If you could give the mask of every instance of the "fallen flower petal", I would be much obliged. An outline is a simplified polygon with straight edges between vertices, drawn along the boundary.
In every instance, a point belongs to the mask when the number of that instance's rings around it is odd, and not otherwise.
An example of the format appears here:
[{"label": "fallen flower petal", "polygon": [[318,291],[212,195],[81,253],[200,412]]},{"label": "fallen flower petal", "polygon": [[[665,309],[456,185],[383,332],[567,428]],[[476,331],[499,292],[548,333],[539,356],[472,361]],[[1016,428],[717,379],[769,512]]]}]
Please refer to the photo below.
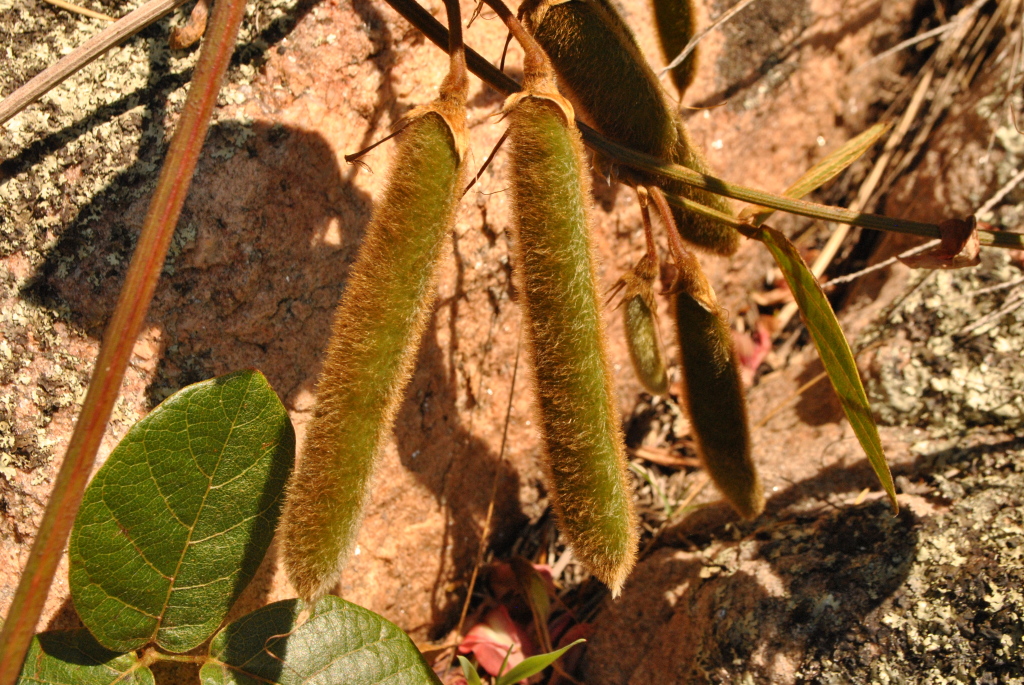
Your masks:
[{"label": "fallen flower petal", "polygon": [[532,646],[522,628],[512,620],[507,610],[503,605],[488,612],[483,622],[473,627],[467,634],[459,646],[459,652],[466,654],[472,652],[482,668],[492,675],[500,675],[499,670],[504,662],[505,666],[502,674],[517,665],[532,653]]}]

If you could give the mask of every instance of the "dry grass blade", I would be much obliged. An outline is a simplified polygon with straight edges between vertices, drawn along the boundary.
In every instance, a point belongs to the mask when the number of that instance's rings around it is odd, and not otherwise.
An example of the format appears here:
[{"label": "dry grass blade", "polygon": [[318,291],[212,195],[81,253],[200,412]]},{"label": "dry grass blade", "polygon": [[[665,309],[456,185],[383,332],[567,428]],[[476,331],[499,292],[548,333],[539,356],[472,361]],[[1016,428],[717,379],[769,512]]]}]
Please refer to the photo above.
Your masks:
[{"label": "dry grass blade", "polygon": [[866,395],[852,352],[833,311],[816,278],[804,262],[796,249],[783,234],[768,227],[762,227],[749,232],[750,237],[761,241],[771,252],[793,293],[823,364],[855,433],[884,489],[889,496],[894,512],[898,511],[895,488]]},{"label": "dry grass blade", "polygon": [[[851,209],[858,210],[863,208],[878,187],[892,159],[896,149],[903,141],[919,113],[934,76],[934,69],[929,69],[923,76],[914,93],[908,106],[896,128],[887,140],[881,155],[874,165],[867,179],[862,183],[855,200],[851,205]],[[811,266],[811,271],[815,277],[820,277],[831,263],[850,230],[849,224],[843,224],[836,227]],[[795,301],[784,306],[776,316],[776,330],[783,331],[797,310]]]},{"label": "dry grass blade", "polygon": [[[782,193],[785,197],[801,198],[817,189],[840,174],[872,147],[889,128],[888,124],[877,124],[853,138],[812,167]],[[750,216],[750,222],[756,226],[761,226],[776,210],[761,207],[749,207],[740,214],[741,219]]]},{"label": "dry grass blade", "polygon": [[88,17],[110,22],[117,21],[114,17],[68,2],[65,0],[44,0],[49,4]]},{"label": "dry grass blade", "polygon": [[0,102],[0,124],[3,124],[33,102],[117,44],[160,19],[180,5],[184,4],[187,0],[153,0],[118,20],[53,65],[41,72]]}]

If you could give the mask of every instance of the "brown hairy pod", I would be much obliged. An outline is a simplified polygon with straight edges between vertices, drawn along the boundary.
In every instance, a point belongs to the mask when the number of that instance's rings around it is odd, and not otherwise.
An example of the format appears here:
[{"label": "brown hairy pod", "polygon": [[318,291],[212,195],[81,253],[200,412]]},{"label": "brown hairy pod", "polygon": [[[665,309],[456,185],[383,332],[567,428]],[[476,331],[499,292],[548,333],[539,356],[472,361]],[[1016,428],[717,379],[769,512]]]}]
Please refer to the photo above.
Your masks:
[{"label": "brown hairy pod", "polygon": [[[666,63],[670,63],[679,54],[683,51],[696,32],[696,9],[693,4],[693,0],[651,0],[652,7],[659,40]],[[693,81],[696,73],[698,58],[698,49],[694,49],[682,62],[670,71],[671,76],[681,98]]]},{"label": "brown hairy pod", "polygon": [[[549,56],[564,89],[583,118],[601,133],[621,144],[704,173],[708,170],[701,154],[696,150],[681,120],[670,106],[661,86],[628,26],[608,0],[526,0],[520,8],[524,23]],[[724,255],[732,254],[738,246],[738,237],[731,227],[686,210],[674,210],[681,236],[696,246]],[[708,191],[692,188],[680,182],[651,177],[639,172],[623,170],[624,179],[636,184],[659,184],[669,193],[680,195],[731,214],[731,209],[727,201]]]},{"label": "brown hairy pod", "polygon": [[675,118],[657,79],[625,24],[609,3],[592,0],[526,0],[519,9],[525,25],[550,58],[559,76],[559,83],[585,120],[605,135],[625,145],[660,158],[669,159],[675,146],[677,134]]},{"label": "brown hairy pod", "polygon": [[763,489],[752,457],[745,399],[729,326],[709,282],[692,254],[685,252],[677,261],[679,275],[675,285],[675,308],[683,371],[683,397],[700,457],[712,480],[736,511],[746,519],[756,518],[764,508]]},{"label": "brown hairy pod", "polygon": [[623,276],[624,290],[621,303],[628,350],[636,376],[646,390],[655,395],[665,395],[668,391],[668,380],[657,321],[657,307],[654,296],[653,284],[657,275],[657,264],[645,255],[632,270]]},{"label": "brown hairy pod", "polygon": [[[678,207],[672,206],[672,213],[681,236],[693,245],[721,255],[728,256],[738,250],[741,234],[732,227]],[[660,185],[666,192],[681,196],[709,207],[728,215],[735,214],[728,198],[679,182],[669,181]],[[677,144],[672,156],[672,161],[702,174],[712,174],[700,148],[694,144],[690,135],[681,122],[679,122],[679,134]]]},{"label": "brown hairy pod", "polygon": [[462,162],[466,144],[465,105],[468,83],[462,51],[453,52],[452,67],[436,102],[412,112],[397,139],[396,151],[382,199],[378,200],[335,318],[319,383],[314,416],[309,426],[301,461],[289,484],[282,523],[283,556],[289,579],[305,602],[312,604],[336,584],[356,537],[373,470],[389,434],[412,369],[422,334],[432,309],[440,258],[448,242],[464,178]]}]

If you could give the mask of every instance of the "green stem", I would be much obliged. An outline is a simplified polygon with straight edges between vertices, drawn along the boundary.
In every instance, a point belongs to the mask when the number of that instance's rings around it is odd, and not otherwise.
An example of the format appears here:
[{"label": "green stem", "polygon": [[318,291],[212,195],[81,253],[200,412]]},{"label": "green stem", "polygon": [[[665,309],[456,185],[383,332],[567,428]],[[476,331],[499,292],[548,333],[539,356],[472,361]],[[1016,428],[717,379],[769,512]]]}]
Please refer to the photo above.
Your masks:
[{"label": "green stem", "polygon": [[76,515],[130,357],[157,284],[206,134],[223,78],[234,49],[238,28],[244,14],[245,0],[220,0],[216,4],[180,121],[166,157],[117,305],[103,338],[90,386],[28,559],[0,634],[0,685],[13,685],[18,676]]},{"label": "green stem", "polygon": [[[873,229],[932,238],[941,238],[938,225],[871,214],[794,199],[735,184],[676,165],[615,143],[578,120],[577,125],[587,146],[626,166],[678,181],[735,199],[798,215]],[[449,33],[440,23],[414,0],[386,0],[388,4],[437,45],[447,51]],[[518,84],[473,50],[466,48],[468,66],[471,71],[493,88],[506,96],[522,89]],[[978,230],[981,245],[1011,249],[1024,249],[1024,234],[1002,231]],[[739,228],[741,224],[734,219],[704,206],[682,198],[669,196],[669,201]]]},{"label": "green stem", "polygon": [[[584,141],[593,149],[615,159],[624,165],[701,188],[721,195],[798,215],[873,229],[907,234],[930,238],[942,238],[938,225],[888,217],[819,204],[778,195],[735,184],[673,164],[617,144],[594,131],[581,126]],[[1024,234],[1001,231],[991,231],[978,229],[981,245],[1014,249],[1024,249]],[[669,196],[669,202],[738,227],[742,224],[731,217],[683,198]]]}]

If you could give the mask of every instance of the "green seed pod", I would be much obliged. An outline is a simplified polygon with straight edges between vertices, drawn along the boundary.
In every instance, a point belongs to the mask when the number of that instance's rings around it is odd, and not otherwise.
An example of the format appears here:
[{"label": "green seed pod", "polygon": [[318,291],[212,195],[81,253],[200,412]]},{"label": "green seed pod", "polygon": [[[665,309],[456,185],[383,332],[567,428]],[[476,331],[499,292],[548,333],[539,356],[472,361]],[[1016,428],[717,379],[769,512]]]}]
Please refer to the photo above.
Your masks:
[{"label": "green seed pod", "polygon": [[[656,76],[644,57],[632,32],[608,0],[526,0],[520,8],[524,23],[549,56],[559,78],[559,84],[565,90],[584,119],[600,132],[618,143],[707,174],[708,170],[701,154],[696,151],[680,119],[670,106]],[[681,237],[698,247],[725,255],[733,254],[738,246],[736,231],[730,227],[697,214],[674,209]],[[659,185],[669,193],[682,196],[731,214],[728,203],[712,193],[674,181],[631,171],[624,171],[625,178],[636,184]]]},{"label": "green seed pod", "polygon": [[[683,51],[696,32],[696,11],[692,0],[652,0],[654,18],[664,58],[668,64]],[[674,83],[681,98],[693,81],[696,73],[698,54],[698,49],[693,49],[686,59],[670,71]]]},{"label": "green seed pod", "polygon": [[668,391],[668,381],[658,326],[653,286],[658,266],[649,255],[645,255],[634,268],[620,279],[620,285],[624,288],[621,302],[627,346],[636,376],[646,390],[655,395],[665,395]]},{"label": "green seed pod", "polygon": [[624,444],[613,399],[613,389],[604,342],[604,329],[596,287],[588,211],[590,189],[580,136],[572,122],[572,109],[547,83],[548,89],[530,89],[509,99],[504,110],[508,112],[512,195],[515,218],[514,263],[519,277],[527,347],[533,370],[538,421],[545,445],[545,457],[554,509],[578,559],[617,595],[636,558],[637,525],[628,484]]},{"label": "green seed pod", "polygon": [[291,583],[310,606],[335,585],[354,542],[368,493],[372,473],[390,430],[409,378],[425,325],[432,310],[439,264],[453,226],[462,184],[462,156],[465,149],[465,70],[457,74],[454,68],[433,105],[415,111],[397,138],[396,152],[383,198],[378,201],[336,314],[319,383],[315,414],[308,428],[303,455],[288,488],[283,520],[283,558]]},{"label": "green seed pod", "polygon": [[678,333],[682,358],[684,398],[698,450],[704,465],[715,484],[737,512],[747,520],[756,517],[764,508],[763,490],[752,458],[745,400],[735,357],[730,330],[712,289],[694,257],[687,252],[685,262],[677,265],[680,270],[675,301]]}]

